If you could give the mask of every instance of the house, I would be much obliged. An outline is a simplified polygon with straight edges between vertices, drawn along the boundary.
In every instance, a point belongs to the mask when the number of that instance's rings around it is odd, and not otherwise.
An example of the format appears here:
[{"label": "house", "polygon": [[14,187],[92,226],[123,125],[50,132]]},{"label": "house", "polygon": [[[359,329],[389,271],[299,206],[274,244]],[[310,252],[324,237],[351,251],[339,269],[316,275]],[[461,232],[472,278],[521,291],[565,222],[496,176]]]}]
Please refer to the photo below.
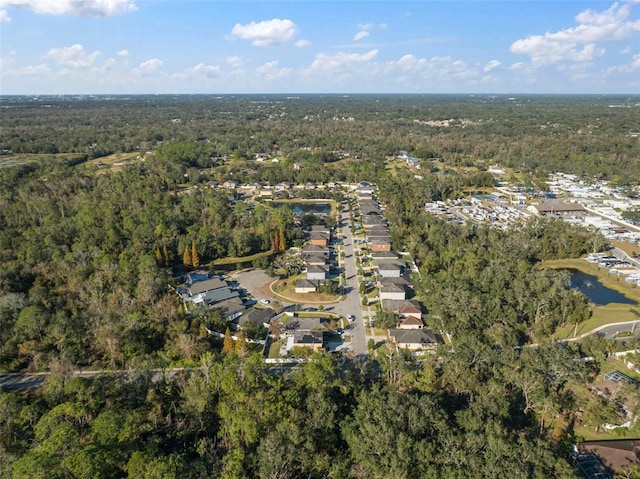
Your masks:
[{"label": "house", "polygon": [[422,329],[424,326],[422,320],[417,318],[413,316],[407,316],[406,318],[402,319],[399,328],[402,329]]},{"label": "house", "polygon": [[334,188],[338,188],[342,185],[338,182],[334,181],[329,181],[327,185],[328,187],[332,189]]},{"label": "house", "polygon": [[274,310],[270,308],[258,308],[252,307],[239,317],[237,323],[240,329],[247,327],[247,325],[252,324],[256,324],[261,326],[268,327],[270,321],[276,314]]},{"label": "house", "polygon": [[222,288],[227,286],[226,282],[217,277],[216,277],[201,281],[197,281],[190,284],[187,289],[187,292],[190,297],[203,293],[217,289]]},{"label": "house", "polygon": [[287,344],[286,349],[289,351],[296,347],[300,347],[311,348],[315,351],[322,349],[323,345],[323,333],[320,331],[306,331],[300,330],[287,338]]},{"label": "house", "polygon": [[[575,450],[574,454],[587,456],[594,455],[608,470],[617,473],[621,473],[632,465],[640,465],[640,439],[627,439],[624,440],[590,441],[578,443],[574,446]],[[608,476],[595,476],[599,478]]]},{"label": "house", "polygon": [[390,238],[390,229],[386,226],[379,226],[368,227],[370,228],[365,227],[365,234],[368,238],[383,237]]},{"label": "house", "polygon": [[239,296],[239,292],[228,287],[222,287],[224,288],[219,288],[194,295],[190,299],[194,304],[199,305],[213,305],[222,301],[227,300],[231,298]]},{"label": "house", "polygon": [[257,153],[255,156],[256,161],[259,162],[264,162],[268,157],[268,155],[264,153]]},{"label": "house", "polygon": [[312,225],[310,228],[310,232],[311,234],[316,233],[324,234],[326,235],[330,235],[331,233],[330,229],[326,226],[322,225]]},{"label": "house", "polygon": [[324,255],[320,254],[309,254],[303,256],[303,261],[304,261],[306,265],[313,266],[322,266],[326,265],[327,259]]},{"label": "house", "polygon": [[411,316],[421,320],[422,315],[422,311],[420,305],[417,301],[407,300],[382,300],[382,306],[383,310],[391,311],[400,316],[401,319],[403,319]]},{"label": "house", "polygon": [[371,256],[375,262],[379,261],[398,260],[398,255],[394,252],[389,250],[387,251],[375,251],[371,253]]},{"label": "house", "polygon": [[295,293],[309,293],[316,292],[318,288],[318,282],[309,280],[308,279],[300,278],[295,281],[295,285],[294,287]]},{"label": "house", "polygon": [[293,316],[287,318],[285,322],[285,329],[289,331],[295,331],[299,330],[310,331],[322,331],[330,329],[328,319],[316,317],[305,317]]},{"label": "house", "polygon": [[390,300],[404,300],[406,297],[406,292],[404,287],[399,285],[392,284],[390,285],[381,286],[379,296],[381,300],[389,299]]},{"label": "house", "polygon": [[313,266],[311,265],[307,267],[306,279],[310,280],[323,281],[327,278],[327,274],[328,270],[322,266]]},{"label": "house", "polygon": [[237,189],[240,184],[240,182],[233,180],[227,180],[222,184],[223,188],[228,189]]},{"label": "house", "polygon": [[287,190],[291,188],[291,183],[288,181],[282,181],[276,185],[275,188],[276,191],[283,191]]},{"label": "house", "polygon": [[370,228],[376,226],[386,226],[387,224],[383,217],[379,215],[367,215],[362,218],[363,226],[364,224],[365,229]]},{"label": "house", "polygon": [[437,339],[434,333],[429,329],[389,329],[388,334],[391,342],[395,344],[398,349],[407,349],[414,351],[429,349],[433,349],[437,344]]},{"label": "house", "polygon": [[244,304],[240,297],[233,297],[226,300],[221,301],[211,306],[211,309],[220,311],[224,314],[227,321],[231,321],[241,315],[245,308]]},{"label": "house", "polygon": [[312,190],[316,189],[316,184],[312,182],[306,182],[304,185],[304,189],[307,190]]},{"label": "house", "polygon": [[328,243],[330,239],[330,235],[323,233],[318,233],[312,232],[310,235],[310,242],[312,245],[323,246],[327,246]]},{"label": "house", "polygon": [[397,278],[391,277],[379,277],[376,283],[376,287],[380,288],[384,286],[393,284],[401,286],[407,288],[412,288],[412,286],[408,280],[401,276],[401,277]]},{"label": "house", "polygon": [[376,264],[376,266],[380,275],[383,277],[390,277],[397,278],[401,277],[401,268],[399,264],[392,262],[384,262]]},{"label": "house", "polygon": [[302,256],[303,258],[308,255],[321,255],[327,259],[330,257],[330,249],[325,245],[315,245],[311,244],[309,245],[305,245],[302,250]]},{"label": "house", "polygon": [[387,251],[391,251],[391,243],[390,239],[386,238],[374,238],[369,241],[371,245],[371,251],[374,252]]},{"label": "house", "polygon": [[582,205],[575,203],[565,203],[564,201],[556,199],[557,200],[550,200],[534,206],[534,210],[538,215],[543,216],[568,215],[582,214],[586,212]]}]

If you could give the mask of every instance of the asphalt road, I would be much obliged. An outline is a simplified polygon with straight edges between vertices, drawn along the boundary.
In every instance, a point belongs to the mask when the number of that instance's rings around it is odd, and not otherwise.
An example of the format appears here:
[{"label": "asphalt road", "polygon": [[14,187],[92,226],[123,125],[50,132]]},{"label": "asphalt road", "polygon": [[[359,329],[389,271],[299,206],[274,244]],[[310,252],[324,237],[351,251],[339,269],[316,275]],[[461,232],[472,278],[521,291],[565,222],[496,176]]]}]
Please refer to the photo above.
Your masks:
[{"label": "asphalt road", "polygon": [[352,231],[351,230],[348,211],[343,211],[341,214],[343,241],[343,250],[345,254],[344,263],[344,269],[346,281],[346,293],[345,300],[334,307],[332,311],[344,315],[351,314],[355,316],[356,320],[350,323],[349,335],[351,336],[351,348],[356,357],[362,357],[364,360],[368,355],[366,333],[360,297],[355,255]]}]

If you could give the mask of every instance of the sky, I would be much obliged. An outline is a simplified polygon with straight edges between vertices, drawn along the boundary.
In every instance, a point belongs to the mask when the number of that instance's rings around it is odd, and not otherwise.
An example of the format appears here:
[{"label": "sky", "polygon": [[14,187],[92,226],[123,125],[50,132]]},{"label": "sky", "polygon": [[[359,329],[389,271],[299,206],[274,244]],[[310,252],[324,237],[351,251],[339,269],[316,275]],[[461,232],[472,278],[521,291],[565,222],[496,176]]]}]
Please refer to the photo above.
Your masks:
[{"label": "sky", "polygon": [[415,0],[410,1],[370,0],[348,1],[310,0],[269,1],[217,0],[0,0],[0,94],[218,94],[241,93],[513,93],[640,94],[640,0],[602,1],[557,0],[447,1]]}]

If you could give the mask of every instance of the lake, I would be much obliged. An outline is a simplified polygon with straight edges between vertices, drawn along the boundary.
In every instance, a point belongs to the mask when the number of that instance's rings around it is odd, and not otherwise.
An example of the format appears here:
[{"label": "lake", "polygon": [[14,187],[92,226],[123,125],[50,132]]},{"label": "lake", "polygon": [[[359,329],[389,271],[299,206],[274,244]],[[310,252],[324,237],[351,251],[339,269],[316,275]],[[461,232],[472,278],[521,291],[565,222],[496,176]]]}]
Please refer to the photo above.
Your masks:
[{"label": "lake", "polygon": [[326,214],[330,213],[331,209],[330,203],[324,202],[303,203],[293,202],[273,202],[276,203],[276,207],[280,208],[286,205],[293,209],[294,213],[299,214]]},{"label": "lake", "polygon": [[600,282],[596,276],[590,275],[574,269],[566,269],[571,275],[571,287],[575,288],[582,292],[592,302],[597,305],[606,305],[611,303],[632,304],[637,304],[637,303],[618,292],[606,287]]}]

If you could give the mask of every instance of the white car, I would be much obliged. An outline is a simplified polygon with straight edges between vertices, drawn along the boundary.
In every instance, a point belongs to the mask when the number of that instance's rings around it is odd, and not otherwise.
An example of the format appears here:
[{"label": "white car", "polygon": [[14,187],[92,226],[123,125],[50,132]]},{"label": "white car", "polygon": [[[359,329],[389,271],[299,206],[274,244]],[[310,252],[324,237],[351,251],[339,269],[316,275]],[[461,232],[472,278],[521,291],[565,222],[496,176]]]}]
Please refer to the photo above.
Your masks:
[{"label": "white car", "polygon": [[270,300],[268,299],[260,299],[260,303],[267,305],[271,304],[270,303]]},{"label": "white car", "polygon": [[349,322],[353,322],[355,319],[355,315],[350,314],[346,316]]}]

